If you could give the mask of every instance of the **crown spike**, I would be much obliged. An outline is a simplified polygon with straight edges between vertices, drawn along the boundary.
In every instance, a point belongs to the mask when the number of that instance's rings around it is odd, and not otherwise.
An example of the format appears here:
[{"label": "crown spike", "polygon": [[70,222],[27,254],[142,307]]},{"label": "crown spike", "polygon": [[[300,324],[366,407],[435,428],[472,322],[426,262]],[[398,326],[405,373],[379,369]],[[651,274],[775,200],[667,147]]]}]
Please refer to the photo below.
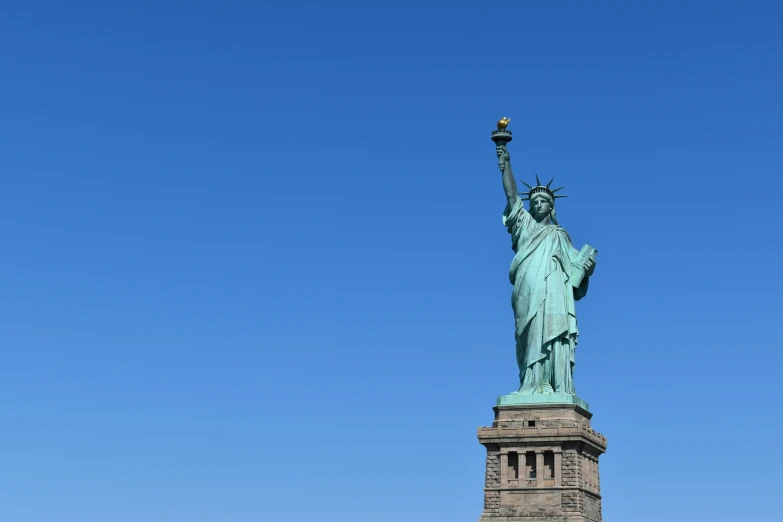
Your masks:
[{"label": "crown spike", "polygon": [[548,188],[550,187],[555,178],[554,177],[550,180],[551,181],[547,183],[546,186]]},{"label": "crown spike", "polygon": [[562,198],[566,198],[570,196],[565,195],[555,195],[554,197],[555,199]]},{"label": "crown spike", "polygon": [[536,182],[538,186],[541,186],[541,182],[537,173],[536,174]]},{"label": "crown spike", "polygon": [[553,193],[555,193],[564,188],[565,188],[564,186],[562,187],[560,187],[552,190]]},{"label": "crown spike", "polygon": [[520,180],[522,184],[523,184],[528,187],[528,188],[532,190],[533,187],[525,182],[521,180]]}]

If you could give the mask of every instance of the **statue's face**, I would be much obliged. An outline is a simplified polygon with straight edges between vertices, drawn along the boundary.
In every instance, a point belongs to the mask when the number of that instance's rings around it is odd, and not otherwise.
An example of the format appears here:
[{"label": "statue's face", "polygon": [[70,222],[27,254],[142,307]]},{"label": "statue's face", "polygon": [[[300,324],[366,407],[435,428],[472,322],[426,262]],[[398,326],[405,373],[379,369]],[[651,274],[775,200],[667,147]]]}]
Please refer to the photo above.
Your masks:
[{"label": "statue's face", "polygon": [[549,199],[542,195],[535,195],[530,201],[530,207],[531,213],[536,220],[540,221],[549,215],[552,209],[552,205]]}]

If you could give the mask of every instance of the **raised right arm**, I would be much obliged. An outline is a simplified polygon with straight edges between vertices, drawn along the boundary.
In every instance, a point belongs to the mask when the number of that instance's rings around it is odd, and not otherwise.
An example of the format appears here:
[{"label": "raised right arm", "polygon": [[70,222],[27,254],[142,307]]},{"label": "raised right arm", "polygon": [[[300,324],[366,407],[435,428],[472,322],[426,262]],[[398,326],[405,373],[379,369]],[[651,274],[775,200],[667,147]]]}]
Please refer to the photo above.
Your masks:
[{"label": "raised right arm", "polygon": [[496,152],[498,156],[498,164],[502,173],[502,180],[504,189],[507,199],[509,209],[513,208],[519,198],[516,183],[512,171],[510,160],[510,156],[505,145],[498,145],[496,148]]}]

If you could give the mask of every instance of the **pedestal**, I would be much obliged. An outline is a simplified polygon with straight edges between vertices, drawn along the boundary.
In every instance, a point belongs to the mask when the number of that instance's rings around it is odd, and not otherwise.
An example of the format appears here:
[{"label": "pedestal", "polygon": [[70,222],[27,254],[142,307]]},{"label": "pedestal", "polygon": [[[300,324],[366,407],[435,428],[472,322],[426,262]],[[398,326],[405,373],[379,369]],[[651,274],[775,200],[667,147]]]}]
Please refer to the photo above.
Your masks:
[{"label": "pedestal", "polygon": [[494,408],[495,418],[492,426],[478,429],[479,442],[487,449],[484,510],[478,522],[602,522],[598,457],[606,451],[606,438],[589,427],[592,414],[578,404],[502,404]]}]

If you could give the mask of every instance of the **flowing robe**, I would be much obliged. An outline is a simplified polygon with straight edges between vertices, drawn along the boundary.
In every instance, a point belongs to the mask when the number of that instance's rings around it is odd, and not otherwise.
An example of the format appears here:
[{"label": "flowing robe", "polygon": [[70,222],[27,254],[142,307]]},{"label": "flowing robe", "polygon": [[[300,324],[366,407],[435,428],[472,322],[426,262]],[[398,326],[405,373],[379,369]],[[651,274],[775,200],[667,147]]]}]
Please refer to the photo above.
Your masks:
[{"label": "flowing robe", "polygon": [[586,294],[589,280],[586,276],[579,287],[573,289],[570,278],[572,261],[578,254],[565,230],[557,225],[543,225],[535,221],[525,209],[521,199],[517,199],[513,206],[507,207],[502,219],[512,236],[512,245],[515,255],[510,268],[509,277],[513,285],[512,302],[516,323],[515,335],[517,360],[520,370],[520,393],[549,393],[553,392],[575,394],[573,382],[574,350],[578,335],[574,302]]}]

